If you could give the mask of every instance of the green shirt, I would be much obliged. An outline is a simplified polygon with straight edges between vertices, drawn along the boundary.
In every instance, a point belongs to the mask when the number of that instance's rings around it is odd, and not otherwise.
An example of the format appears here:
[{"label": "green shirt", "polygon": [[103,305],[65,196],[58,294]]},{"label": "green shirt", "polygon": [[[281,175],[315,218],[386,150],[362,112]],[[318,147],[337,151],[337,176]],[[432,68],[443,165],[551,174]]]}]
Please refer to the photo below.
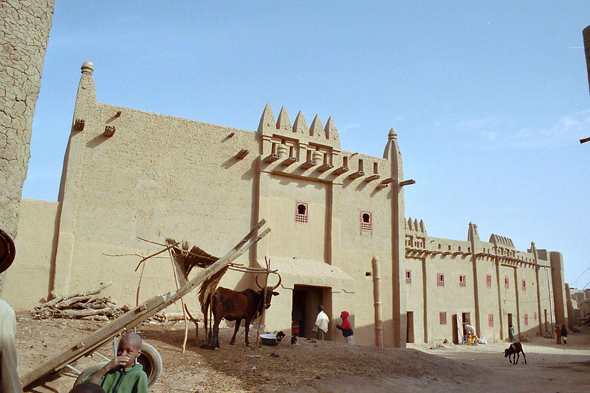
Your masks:
[{"label": "green shirt", "polygon": [[106,393],[148,393],[148,389],[147,374],[143,371],[143,367],[140,363],[131,368],[127,368],[122,372],[120,366],[110,371],[101,378],[99,385],[104,389]]}]

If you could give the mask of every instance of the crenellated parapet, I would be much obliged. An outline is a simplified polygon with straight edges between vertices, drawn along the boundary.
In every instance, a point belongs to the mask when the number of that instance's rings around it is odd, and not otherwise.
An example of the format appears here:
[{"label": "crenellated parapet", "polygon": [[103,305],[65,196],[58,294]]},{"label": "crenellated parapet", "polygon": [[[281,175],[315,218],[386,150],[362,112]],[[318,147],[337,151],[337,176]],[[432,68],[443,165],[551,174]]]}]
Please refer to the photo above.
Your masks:
[{"label": "crenellated parapet", "polygon": [[268,103],[263,112],[259,125],[258,132],[263,139],[272,141],[274,143],[281,143],[282,140],[296,142],[302,147],[306,147],[310,150],[332,150],[338,152],[342,151],[338,132],[331,117],[327,121],[324,127],[318,115],[315,116],[310,126],[308,126],[307,122],[301,111],[297,115],[293,124],[291,122],[286,109],[282,107],[276,122],[271,108]]},{"label": "crenellated parapet", "polygon": [[270,105],[268,103],[263,112],[258,129],[258,133],[261,139],[261,154],[265,162],[270,163],[278,161],[284,166],[289,166],[297,162],[304,169],[315,168],[323,172],[333,168],[336,161],[335,157],[341,153],[340,139],[332,118],[329,118],[324,127],[318,115],[313,119],[310,127],[300,111],[292,124],[286,109],[282,108],[276,121]]},{"label": "crenellated parapet", "polygon": [[[261,171],[328,182],[345,183],[356,183],[358,189],[368,187],[376,192],[405,185],[398,182],[398,175],[392,175],[392,166],[387,158],[382,159],[361,154],[341,151],[341,147],[337,129],[331,117],[324,126],[317,114],[309,126],[303,114],[299,112],[293,124],[284,106],[276,119],[269,104],[267,104],[262,114],[257,133],[260,141],[260,151]],[[390,131],[389,143],[392,137]]]},{"label": "crenellated parapet", "polygon": [[509,238],[495,234],[491,234],[489,241],[489,243],[493,244],[494,249],[496,256],[512,258],[516,258],[518,252],[515,248],[513,241]]},{"label": "crenellated parapet", "polygon": [[423,220],[419,220],[410,218],[405,222],[405,234],[406,232],[405,242],[406,248],[417,249],[426,249],[426,240],[427,234]]},{"label": "crenellated parapet", "polygon": [[470,223],[467,241],[428,237],[423,221],[410,218],[405,223],[406,234],[405,239],[406,258],[423,258],[427,256],[443,258],[450,257],[464,257],[471,255],[479,259],[497,260],[503,264],[512,265],[537,265],[546,266],[548,257],[540,250],[538,254],[532,243],[532,249],[525,251],[516,250],[512,240],[506,237],[492,234],[489,242],[480,241],[477,225]]},{"label": "crenellated parapet", "polygon": [[502,236],[494,234],[491,234],[489,241],[489,242],[494,244],[497,247],[503,247],[515,249],[515,247],[512,240],[509,238]]}]

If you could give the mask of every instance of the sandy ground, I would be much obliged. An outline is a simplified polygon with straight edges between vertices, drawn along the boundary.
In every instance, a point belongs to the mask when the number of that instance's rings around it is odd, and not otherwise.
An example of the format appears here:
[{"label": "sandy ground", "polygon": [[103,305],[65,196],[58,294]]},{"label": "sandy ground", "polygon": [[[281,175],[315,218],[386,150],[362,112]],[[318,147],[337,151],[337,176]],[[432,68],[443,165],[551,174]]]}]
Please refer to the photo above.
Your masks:
[{"label": "sandy ground", "polygon": [[[438,348],[416,345],[403,349],[350,346],[340,342],[319,342],[299,338],[298,345],[292,346],[288,339],[277,347],[263,346],[254,349],[245,347],[243,334],[239,336],[235,346],[229,346],[232,329],[221,329],[221,349],[214,351],[201,348],[195,340],[194,324],[189,331],[189,340],[186,353],[180,352],[185,331],[183,323],[145,323],[138,328],[145,340],[157,348],[163,359],[163,373],[149,391],[155,393],[196,392],[361,392],[365,391],[378,392],[465,392],[469,391],[552,392],[590,392],[590,334],[570,334],[568,347],[556,345],[552,339],[538,338],[523,344],[528,364],[511,365],[502,353],[507,343],[467,346],[446,345]],[[94,331],[102,325],[98,322],[71,320],[34,320],[22,313],[18,319],[17,345],[19,360],[19,373],[22,375]],[[67,393],[76,379],[75,373],[67,369],[63,370],[28,388],[28,392],[52,392]],[[79,359],[73,366],[80,370],[101,361],[97,356]],[[108,357],[112,356],[111,344],[98,351]]]}]

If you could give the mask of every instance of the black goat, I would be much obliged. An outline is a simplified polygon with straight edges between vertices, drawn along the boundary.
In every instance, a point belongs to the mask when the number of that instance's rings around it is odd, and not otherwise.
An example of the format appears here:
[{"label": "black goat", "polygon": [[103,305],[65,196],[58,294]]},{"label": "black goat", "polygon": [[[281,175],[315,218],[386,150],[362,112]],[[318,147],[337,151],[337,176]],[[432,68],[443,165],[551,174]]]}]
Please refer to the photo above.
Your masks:
[{"label": "black goat", "polygon": [[[520,353],[522,353],[524,360],[525,365],[526,363],[526,357],[522,347],[522,344],[520,342],[516,342],[511,344],[509,348],[508,348],[504,351],[505,357],[509,358],[510,363],[514,365],[517,364],[520,356]],[[513,362],[511,358],[511,357],[516,360]]]}]

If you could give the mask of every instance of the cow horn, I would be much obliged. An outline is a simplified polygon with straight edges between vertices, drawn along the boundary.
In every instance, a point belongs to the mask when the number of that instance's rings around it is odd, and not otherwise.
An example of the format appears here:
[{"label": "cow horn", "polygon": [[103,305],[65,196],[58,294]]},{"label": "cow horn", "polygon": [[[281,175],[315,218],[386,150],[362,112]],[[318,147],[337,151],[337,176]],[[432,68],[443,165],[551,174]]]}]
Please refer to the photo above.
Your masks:
[{"label": "cow horn", "polygon": [[276,273],[279,279],[279,280],[277,284],[277,285],[272,288],[273,291],[278,288],[281,284],[282,279],[280,275],[281,274]]},{"label": "cow horn", "polygon": [[[276,286],[272,287],[272,289],[273,291],[279,287],[282,281],[280,274],[276,273],[273,274],[277,274],[279,278],[279,280]],[[258,273],[260,274],[256,275],[256,283],[260,289],[264,289],[262,285],[259,282],[259,276],[264,273]]]}]

